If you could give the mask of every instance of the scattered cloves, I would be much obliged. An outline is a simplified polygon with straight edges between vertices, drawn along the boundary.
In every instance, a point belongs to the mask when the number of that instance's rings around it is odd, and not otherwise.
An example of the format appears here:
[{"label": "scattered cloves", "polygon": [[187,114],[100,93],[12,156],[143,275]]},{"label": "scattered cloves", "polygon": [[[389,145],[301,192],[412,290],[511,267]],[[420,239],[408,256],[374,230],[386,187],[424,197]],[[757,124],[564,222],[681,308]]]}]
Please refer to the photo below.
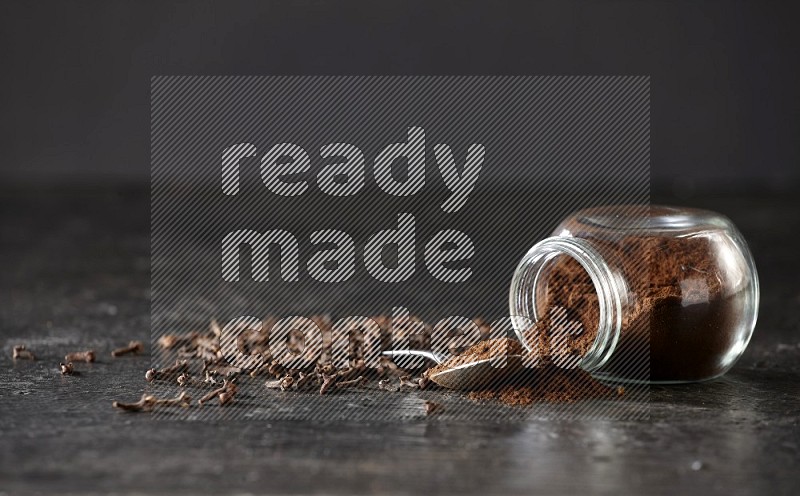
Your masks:
[{"label": "scattered cloves", "polygon": [[140,341],[130,341],[128,345],[124,347],[118,348],[112,351],[111,354],[114,357],[118,357],[127,354],[138,354],[144,350],[144,344]]},{"label": "scattered cloves", "polygon": [[95,361],[95,350],[87,350],[85,351],[76,352],[68,353],[65,357],[65,362],[83,362],[90,363]]}]

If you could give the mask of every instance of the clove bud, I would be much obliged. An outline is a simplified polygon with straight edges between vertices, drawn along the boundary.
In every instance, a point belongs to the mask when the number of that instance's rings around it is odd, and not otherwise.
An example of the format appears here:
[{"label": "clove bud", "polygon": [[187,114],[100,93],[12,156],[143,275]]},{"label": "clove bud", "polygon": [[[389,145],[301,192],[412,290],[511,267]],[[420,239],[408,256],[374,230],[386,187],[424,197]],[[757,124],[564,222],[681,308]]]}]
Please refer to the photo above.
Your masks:
[{"label": "clove bud", "polygon": [[219,402],[220,406],[227,404],[232,401],[234,397],[234,393],[233,393],[229,391],[224,391],[218,395]]},{"label": "clove bud", "polygon": [[431,401],[424,401],[424,408],[426,415],[434,415],[442,413],[444,410],[444,405]]},{"label": "clove bud", "polygon": [[71,362],[66,363],[66,364],[62,362],[61,364],[60,362],[60,370],[62,375],[71,375],[75,372],[74,371],[73,363]]},{"label": "clove bud", "polygon": [[227,403],[238,390],[238,387],[234,383],[229,381],[226,378],[223,383],[222,387],[216,389],[210,392],[198,400],[198,404],[202,406],[203,404],[224,393],[228,393],[232,397],[224,401]]},{"label": "clove bud", "polygon": [[404,386],[412,388],[420,388],[420,386],[419,382],[415,381],[413,381],[408,375],[399,377],[400,387]]},{"label": "clove bud", "polygon": [[191,397],[185,391],[181,391],[178,396],[172,399],[155,399],[155,406],[165,406],[170,407],[175,406],[184,408],[188,408],[191,403]]},{"label": "clove bud", "polygon": [[158,343],[163,349],[171,349],[175,347],[180,346],[192,345],[194,341],[197,337],[197,333],[193,333],[185,335],[165,335],[159,338]]},{"label": "clove bud", "polygon": [[194,381],[192,377],[187,373],[181,373],[177,378],[177,382],[180,387],[185,387],[193,383]]},{"label": "clove bud", "polygon": [[111,354],[114,357],[118,357],[127,354],[133,353],[138,354],[144,350],[144,344],[140,341],[130,341],[128,345],[124,347],[118,348],[112,351]]},{"label": "clove bud", "polygon": [[17,345],[13,347],[13,354],[12,356],[14,360],[19,359],[36,360],[35,355],[23,345]]},{"label": "clove bud", "polygon": [[339,389],[351,387],[359,387],[365,385],[367,381],[365,377],[361,376],[357,378],[352,380],[346,381],[341,381],[336,383],[336,388]]},{"label": "clove bud", "polygon": [[290,375],[287,375],[280,380],[280,388],[282,391],[286,391],[290,389],[294,382],[294,378]]},{"label": "clove bud", "polygon": [[322,383],[320,389],[320,395],[324,395],[335,385],[336,375],[328,375],[322,372]]},{"label": "clove bud", "polygon": [[124,403],[115,401],[111,404],[115,408],[130,412],[140,412],[153,410],[156,406],[171,407],[179,407],[186,408],[190,406],[191,398],[185,391],[180,393],[177,397],[170,399],[159,399],[154,396],[145,393],[138,402],[132,403]]},{"label": "clove bud", "polygon": [[68,353],[65,357],[65,362],[83,362],[90,363],[95,361],[95,354],[94,350],[87,350],[85,351]]},{"label": "clove bud", "polygon": [[143,394],[140,400],[134,403],[124,403],[116,401],[112,402],[113,407],[129,412],[133,412],[150,411],[155,405],[157,400],[153,395]]},{"label": "clove bud", "polygon": [[188,360],[178,360],[174,365],[161,370],[154,368],[148,369],[145,375],[146,382],[152,382],[156,380],[160,380],[169,379],[179,374],[188,370]]}]

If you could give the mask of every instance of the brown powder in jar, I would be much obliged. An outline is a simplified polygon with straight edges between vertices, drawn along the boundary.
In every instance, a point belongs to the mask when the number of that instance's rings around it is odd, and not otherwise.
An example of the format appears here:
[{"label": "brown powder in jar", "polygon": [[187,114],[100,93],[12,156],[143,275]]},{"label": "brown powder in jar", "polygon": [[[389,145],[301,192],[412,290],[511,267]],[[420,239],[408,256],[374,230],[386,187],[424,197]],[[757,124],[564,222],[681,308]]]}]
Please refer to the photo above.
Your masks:
[{"label": "brown powder in jar", "polygon": [[589,275],[575,259],[565,256],[558,259],[545,271],[546,283],[546,293],[540,301],[545,303],[537,309],[541,316],[533,326],[525,332],[525,337],[534,354],[545,364],[556,362],[562,365],[576,366],[580,360],[589,350],[596,339],[599,321],[599,307],[598,298]]},{"label": "brown powder in jar", "polygon": [[[630,306],[624,309],[618,345],[602,372],[612,376],[655,381],[690,381],[713,377],[724,371],[723,358],[735,339],[735,320],[745,292],[723,296],[721,279],[723,272],[719,266],[711,242],[704,237],[629,237],[612,241],[594,240],[611,266],[617,266],[628,284]],[[564,256],[555,260],[545,272],[546,289],[537,311],[544,316],[526,334],[529,344],[538,347],[539,354],[548,361],[580,360],[595,341],[599,319],[598,297],[588,274],[574,258]]]},{"label": "brown powder in jar", "polygon": [[726,269],[720,266],[711,241],[705,237],[687,238],[650,237],[628,240],[629,250],[647,265],[636,273],[636,265],[632,263],[622,268],[631,286],[631,290],[638,298],[623,320],[619,343],[606,368],[609,374],[618,376],[635,367],[647,371],[647,379],[654,381],[693,381],[711,378],[724,372],[726,355],[736,340],[737,320],[746,295],[744,288],[734,294],[724,294],[722,281],[726,276]]}]

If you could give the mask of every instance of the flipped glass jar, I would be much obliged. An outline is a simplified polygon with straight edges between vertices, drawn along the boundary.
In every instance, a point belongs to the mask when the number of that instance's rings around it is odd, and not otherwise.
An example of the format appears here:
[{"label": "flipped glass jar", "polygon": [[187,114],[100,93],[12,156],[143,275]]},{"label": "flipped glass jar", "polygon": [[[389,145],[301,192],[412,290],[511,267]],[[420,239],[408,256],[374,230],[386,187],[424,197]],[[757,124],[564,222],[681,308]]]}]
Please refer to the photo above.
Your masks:
[{"label": "flipped glass jar", "polygon": [[[560,353],[575,356],[574,364],[601,379],[636,382],[672,383],[708,380],[722,375],[735,363],[747,346],[756,322],[759,300],[759,285],[755,265],[744,239],[729,219],[710,211],[660,206],[616,206],[582,210],[565,219],[550,236],[533,246],[520,262],[513,276],[510,292],[510,310],[517,336],[527,348],[553,357]],[[530,332],[532,322],[541,328],[549,328],[550,338],[543,341]],[[560,331],[556,340],[552,332],[556,328]]]}]

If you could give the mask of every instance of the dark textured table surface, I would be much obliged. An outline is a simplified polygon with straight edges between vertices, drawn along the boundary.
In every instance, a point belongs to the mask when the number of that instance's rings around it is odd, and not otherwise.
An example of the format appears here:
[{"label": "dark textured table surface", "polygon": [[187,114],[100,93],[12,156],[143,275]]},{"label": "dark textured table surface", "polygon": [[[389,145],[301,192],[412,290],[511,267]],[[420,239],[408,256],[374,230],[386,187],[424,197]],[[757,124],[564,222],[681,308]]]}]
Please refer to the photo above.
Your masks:
[{"label": "dark textured table surface", "polygon": [[[731,372],[717,380],[701,384],[652,387],[648,420],[558,420],[530,417],[510,422],[435,420],[411,416],[399,422],[318,424],[276,421],[183,422],[154,420],[145,415],[124,415],[111,409],[111,399],[136,399],[144,387],[142,372],[150,364],[148,356],[111,360],[107,351],[134,338],[149,342],[149,201],[146,187],[66,190],[4,189],[0,201],[0,260],[4,261],[0,289],[0,494],[44,493],[185,494],[258,493],[472,493],[799,494],[800,490],[800,261],[800,209],[795,195],[697,195],[681,199],[653,198],[715,209],[733,218],[748,240],[760,271],[762,294],[760,319],[750,347]],[[101,359],[77,376],[64,378],[56,370],[65,350],[91,347],[101,352]],[[36,362],[11,361],[11,347],[18,343],[26,343],[41,358]]]}]

